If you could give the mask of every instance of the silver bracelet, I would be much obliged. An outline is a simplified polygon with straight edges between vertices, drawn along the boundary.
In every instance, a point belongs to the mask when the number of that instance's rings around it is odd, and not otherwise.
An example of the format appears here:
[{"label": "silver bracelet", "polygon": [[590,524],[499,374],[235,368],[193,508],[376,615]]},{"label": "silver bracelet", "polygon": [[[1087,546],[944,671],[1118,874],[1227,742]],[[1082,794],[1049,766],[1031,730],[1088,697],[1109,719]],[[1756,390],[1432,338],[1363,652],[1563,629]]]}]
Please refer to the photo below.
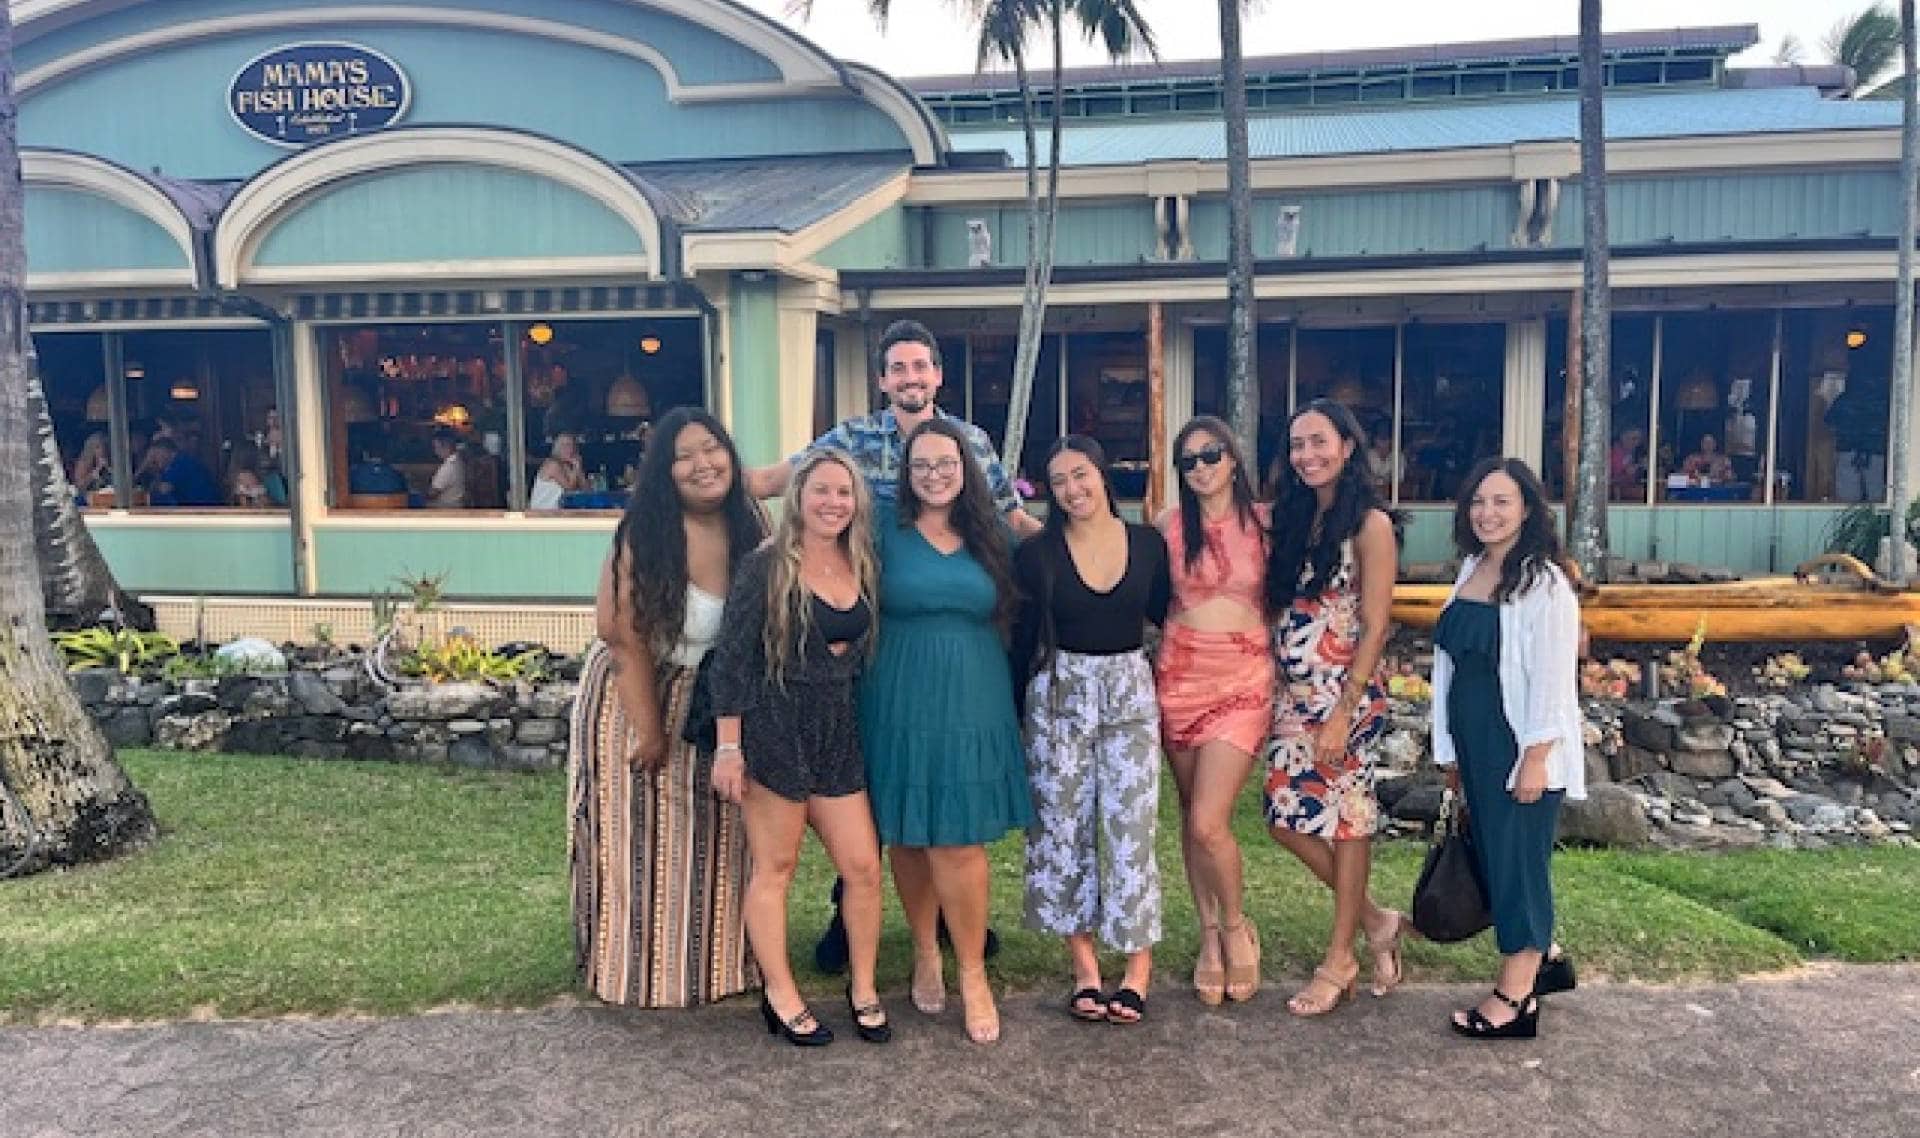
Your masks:
[{"label": "silver bracelet", "polygon": [[742,750],[740,742],[721,742],[716,745],[715,750],[716,755],[728,752],[738,753]]}]

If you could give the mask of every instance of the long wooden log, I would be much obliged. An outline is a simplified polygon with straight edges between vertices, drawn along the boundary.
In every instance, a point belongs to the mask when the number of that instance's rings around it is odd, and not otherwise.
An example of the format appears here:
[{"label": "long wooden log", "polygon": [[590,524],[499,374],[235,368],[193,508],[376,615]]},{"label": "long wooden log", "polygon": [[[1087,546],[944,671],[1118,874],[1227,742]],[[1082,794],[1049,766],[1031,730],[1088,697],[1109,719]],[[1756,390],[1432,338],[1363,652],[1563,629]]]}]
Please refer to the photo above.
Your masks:
[{"label": "long wooden log", "polygon": [[[1591,637],[1629,641],[1683,641],[1691,638],[1704,620],[1707,639],[1770,642],[1853,640],[1901,635],[1908,625],[1920,624],[1920,592],[1879,594],[1796,585],[1774,592],[1727,593],[1719,586],[1634,586],[1639,595],[1628,597],[1613,596],[1610,585],[1582,605],[1582,619]],[[1415,628],[1431,629],[1444,605],[1446,590],[1443,586],[1397,586],[1393,615],[1396,621]],[[1643,591],[1664,588],[1671,592],[1649,596]]]}]

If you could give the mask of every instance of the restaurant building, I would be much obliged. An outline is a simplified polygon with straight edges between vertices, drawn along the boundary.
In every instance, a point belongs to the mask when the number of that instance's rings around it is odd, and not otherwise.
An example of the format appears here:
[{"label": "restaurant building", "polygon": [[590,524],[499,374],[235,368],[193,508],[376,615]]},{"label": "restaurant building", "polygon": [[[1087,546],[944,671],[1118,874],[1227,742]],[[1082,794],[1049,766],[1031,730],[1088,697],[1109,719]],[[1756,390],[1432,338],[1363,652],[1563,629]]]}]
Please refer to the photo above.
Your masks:
[{"label": "restaurant building", "polygon": [[[911,314],[941,335],[948,406],[998,435],[1004,426],[1027,228],[1016,95],[991,78],[904,81],[829,57],[790,29],[725,0],[452,0],[385,6],[234,0],[16,0],[32,327],[62,449],[88,492],[88,523],[124,584],[149,593],[365,596],[404,574],[446,573],[449,593],[468,598],[573,599],[588,595],[649,422],[674,405],[707,405],[731,425],[748,463],[771,461],[874,400],[865,355],[880,326]],[[1759,570],[1784,568],[1815,552],[1840,511],[1886,497],[1899,105],[1842,98],[1837,68],[1730,69],[1726,60],[1758,39],[1743,27],[1613,35],[1608,41],[1609,204],[1614,248],[1615,552]],[[1408,561],[1446,556],[1449,500],[1473,460],[1499,451],[1529,458],[1559,490],[1569,308],[1580,274],[1575,42],[1566,38],[1250,60],[1263,456],[1271,460],[1289,406],[1323,394],[1350,403],[1378,438],[1381,485],[1409,513]],[[1023,469],[1064,429],[1101,437],[1135,496],[1166,443],[1149,437],[1148,389],[1161,380],[1167,430],[1223,403],[1226,213],[1218,67],[1137,64],[1068,75],[1057,269]],[[542,494],[540,469],[562,434],[577,441],[587,484]]]}]

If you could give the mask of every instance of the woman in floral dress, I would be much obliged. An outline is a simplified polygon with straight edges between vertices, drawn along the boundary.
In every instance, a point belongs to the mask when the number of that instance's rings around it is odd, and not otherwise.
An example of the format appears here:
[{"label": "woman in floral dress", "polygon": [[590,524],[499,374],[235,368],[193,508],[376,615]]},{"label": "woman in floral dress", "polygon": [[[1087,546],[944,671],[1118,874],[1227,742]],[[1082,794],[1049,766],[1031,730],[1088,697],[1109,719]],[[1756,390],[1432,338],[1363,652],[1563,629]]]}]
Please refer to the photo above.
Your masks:
[{"label": "woman in floral dress", "polygon": [[1366,438],[1350,410],[1330,400],[1314,400],[1297,411],[1289,424],[1289,455],[1274,506],[1267,584],[1277,668],[1272,734],[1267,746],[1266,817],[1270,833],[1334,892],[1333,932],[1322,961],[1307,985],[1289,1001],[1289,1011],[1305,1017],[1326,1014],[1355,992],[1360,967],[1353,945],[1364,929],[1373,958],[1373,993],[1383,996],[1401,980],[1399,941],[1406,923],[1402,915],[1375,905],[1368,893],[1370,843],[1377,817],[1371,748],[1383,730],[1385,703],[1380,664],[1388,633],[1397,558],[1396,532],[1368,470]]}]

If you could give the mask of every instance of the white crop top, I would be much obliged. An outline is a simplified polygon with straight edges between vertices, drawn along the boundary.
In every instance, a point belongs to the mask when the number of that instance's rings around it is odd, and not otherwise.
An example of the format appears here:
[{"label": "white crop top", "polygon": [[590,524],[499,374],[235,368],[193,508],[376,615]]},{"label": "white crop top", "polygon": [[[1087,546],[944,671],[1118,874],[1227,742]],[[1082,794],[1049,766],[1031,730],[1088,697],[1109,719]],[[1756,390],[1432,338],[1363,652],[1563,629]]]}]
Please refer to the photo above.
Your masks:
[{"label": "white crop top", "polygon": [[670,657],[672,664],[688,667],[697,666],[714,644],[720,632],[725,603],[724,598],[717,597],[689,582],[682,633]]}]

